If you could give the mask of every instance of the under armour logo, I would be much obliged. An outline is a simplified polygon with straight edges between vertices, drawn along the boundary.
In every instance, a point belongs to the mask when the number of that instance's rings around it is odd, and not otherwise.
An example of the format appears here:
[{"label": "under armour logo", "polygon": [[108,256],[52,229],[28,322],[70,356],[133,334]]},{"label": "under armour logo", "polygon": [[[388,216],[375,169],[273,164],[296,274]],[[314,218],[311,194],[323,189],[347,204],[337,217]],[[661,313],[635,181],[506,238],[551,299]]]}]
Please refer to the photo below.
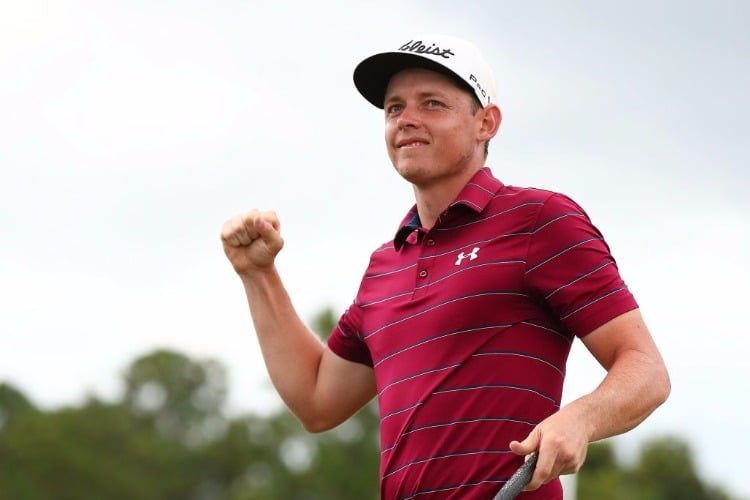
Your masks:
[{"label": "under armour logo", "polygon": [[479,247],[474,247],[470,253],[466,254],[462,251],[457,257],[457,259],[455,263],[456,266],[460,265],[465,258],[469,258],[469,260],[474,260],[478,257],[477,254],[480,249]]}]

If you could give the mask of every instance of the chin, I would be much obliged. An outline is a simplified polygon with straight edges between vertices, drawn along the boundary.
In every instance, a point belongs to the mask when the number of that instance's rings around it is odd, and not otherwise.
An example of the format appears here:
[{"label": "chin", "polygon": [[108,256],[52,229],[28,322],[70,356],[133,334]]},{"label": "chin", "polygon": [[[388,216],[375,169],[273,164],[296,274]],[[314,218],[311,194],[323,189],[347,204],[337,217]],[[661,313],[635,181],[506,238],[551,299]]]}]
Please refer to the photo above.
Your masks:
[{"label": "chin", "polygon": [[394,163],[394,167],[397,172],[405,179],[409,180],[413,177],[419,177],[424,175],[425,169],[423,165],[410,161],[405,162],[403,161]]},{"label": "chin", "polygon": [[432,178],[432,174],[428,168],[422,166],[412,165],[406,166],[397,166],[396,170],[401,177],[413,185],[419,185],[427,183]]}]

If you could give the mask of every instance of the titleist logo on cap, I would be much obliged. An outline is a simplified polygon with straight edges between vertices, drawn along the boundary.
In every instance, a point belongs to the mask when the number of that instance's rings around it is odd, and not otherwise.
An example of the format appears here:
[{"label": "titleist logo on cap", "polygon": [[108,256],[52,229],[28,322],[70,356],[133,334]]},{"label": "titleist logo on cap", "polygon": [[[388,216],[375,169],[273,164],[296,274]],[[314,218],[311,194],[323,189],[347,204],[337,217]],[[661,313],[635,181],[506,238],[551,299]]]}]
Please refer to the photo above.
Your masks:
[{"label": "titleist logo on cap", "polygon": [[427,47],[421,40],[411,40],[403,45],[397,50],[401,51],[421,54],[436,55],[448,59],[455,54],[449,49],[442,49],[434,43]]}]

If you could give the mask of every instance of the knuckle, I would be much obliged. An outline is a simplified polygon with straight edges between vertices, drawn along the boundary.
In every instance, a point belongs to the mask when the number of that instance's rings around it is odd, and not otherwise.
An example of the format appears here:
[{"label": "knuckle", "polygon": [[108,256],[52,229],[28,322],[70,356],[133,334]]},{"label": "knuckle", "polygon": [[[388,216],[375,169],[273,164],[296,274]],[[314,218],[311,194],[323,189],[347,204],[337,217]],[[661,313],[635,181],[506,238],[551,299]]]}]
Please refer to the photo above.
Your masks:
[{"label": "knuckle", "polygon": [[541,480],[545,480],[545,479],[550,477],[552,473],[552,469],[551,465],[543,464],[542,466],[538,465],[536,471],[535,476]]},{"label": "knuckle", "polygon": [[237,219],[233,218],[226,221],[222,226],[221,231],[221,235],[223,239],[228,239],[232,237],[236,234],[236,220]]},{"label": "knuckle", "polygon": [[558,454],[560,461],[566,464],[575,463],[577,455],[574,450],[563,448],[561,448]]},{"label": "knuckle", "polygon": [[271,210],[270,210],[263,213],[262,216],[263,219],[270,224],[275,228],[278,228],[279,222],[278,216],[277,215],[275,211]]}]

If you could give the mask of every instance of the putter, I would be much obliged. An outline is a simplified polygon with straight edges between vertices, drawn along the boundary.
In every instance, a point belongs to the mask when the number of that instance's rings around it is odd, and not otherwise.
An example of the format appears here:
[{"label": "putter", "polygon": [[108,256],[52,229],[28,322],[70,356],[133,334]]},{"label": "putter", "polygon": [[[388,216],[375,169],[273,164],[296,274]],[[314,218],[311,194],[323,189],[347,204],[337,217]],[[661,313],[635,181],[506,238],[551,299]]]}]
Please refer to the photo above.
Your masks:
[{"label": "putter", "polygon": [[533,453],[516,471],[512,476],[505,484],[494,498],[494,500],[513,500],[529,482],[533,475],[538,457],[538,453]]}]

